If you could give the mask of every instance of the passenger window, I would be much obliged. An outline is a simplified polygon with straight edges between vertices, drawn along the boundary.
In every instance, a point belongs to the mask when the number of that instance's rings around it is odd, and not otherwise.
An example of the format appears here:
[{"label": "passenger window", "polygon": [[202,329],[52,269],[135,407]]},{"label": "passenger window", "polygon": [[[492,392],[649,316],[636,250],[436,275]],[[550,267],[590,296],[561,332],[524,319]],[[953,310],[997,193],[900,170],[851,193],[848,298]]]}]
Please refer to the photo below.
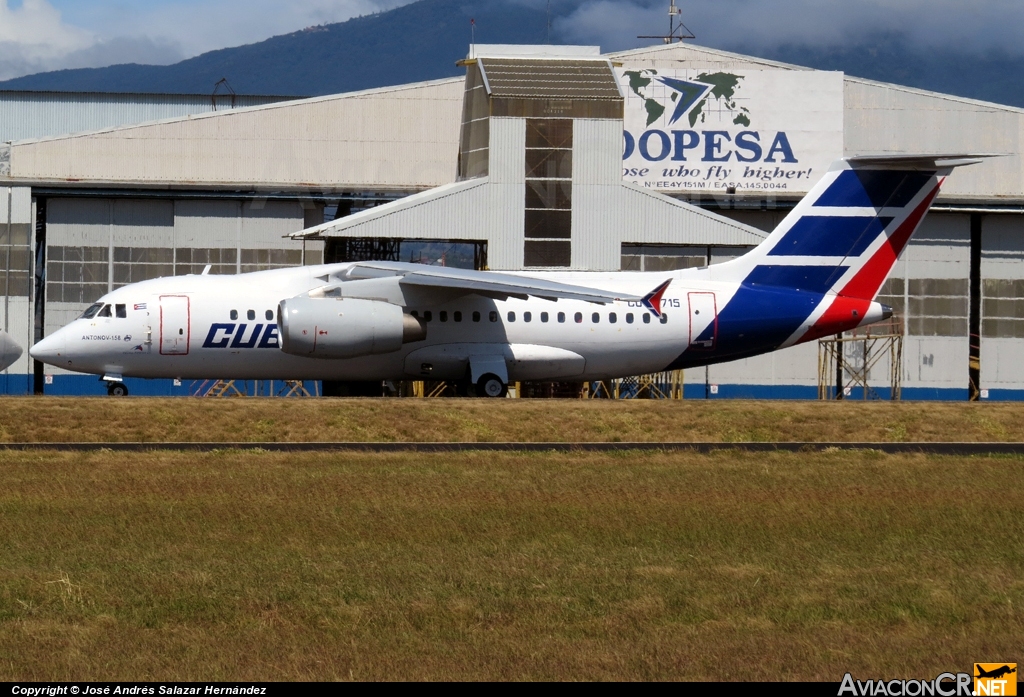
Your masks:
[{"label": "passenger window", "polygon": [[251,321],[251,320],[255,320],[255,311],[251,309],[247,311],[247,319]]},{"label": "passenger window", "polygon": [[507,314],[508,323],[509,322],[515,322],[516,318],[515,312],[510,310]]},{"label": "passenger window", "polygon": [[583,316],[581,312],[576,312],[574,316],[574,321],[577,323],[582,323],[583,319]]},{"label": "passenger window", "polygon": [[238,311],[233,309],[230,312],[230,319],[233,320],[237,320],[238,318]]},{"label": "passenger window", "polygon": [[428,310],[424,312],[424,318],[426,322],[428,322],[432,321],[432,311]]},{"label": "passenger window", "polygon": [[609,314],[609,321],[612,325],[613,324],[617,322],[617,314],[613,312]]},{"label": "passenger window", "polygon": [[453,314],[453,318],[455,322],[461,322],[462,320],[462,315],[461,311],[455,311]]},{"label": "passenger window", "polygon": [[126,310],[126,304],[115,304],[115,314],[117,318],[126,318],[127,315]]},{"label": "passenger window", "polygon": [[474,311],[472,314],[472,321],[475,322],[479,322],[481,318],[479,311]]},{"label": "passenger window", "polygon": [[564,312],[561,312],[557,313],[557,320],[560,324],[565,322],[565,314]]},{"label": "passenger window", "polygon": [[524,313],[523,318],[525,323],[526,322],[530,322],[532,319],[532,313],[528,311]]},{"label": "passenger window", "polygon": [[265,311],[265,317],[267,321],[271,321],[274,319],[274,315],[273,311],[269,309]]},{"label": "passenger window", "polygon": [[634,321],[634,317],[633,313],[627,313],[626,318],[626,322],[631,325]]},{"label": "passenger window", "polygon": [[108,318],[111,317],[111,308],[109,304],[103,306],[98,315],[100,317],[104,317]]},{"label": "passenger window", "polygon": [[547,312],[542,312],[540,316],[540,318],[541,322],[546,323],[549,321],[549,316]]},{"label": "passenger window", "polygon": [[442,322],[447,322],[448,316],[448,315],[447,311],[440,311],[439,314],[439,320]]},{"label": "passenger window", "polygon": [[650,323],[650,314],[646,312],[643,316],[643,323],[648,324]]},{"label": "passenger window", "polygon": [[668,319],[667,313],[662,313],[660,320],[661,324],[666,324]]},{"label": "passenger window", "polygon": [[497,322],[498,320],[498,315],[497,311],[490,311],[489,314],[489,321],[492,322]]},{"label": "passenger window", "polygon": [[89,319],[93,318],[102,307],[102,303],[95,303],[86,309],[81,316],[81,318]]},{"label": "passenger window", "polygon": [[599,323],[600,319],[600,317],[599,313],[595,312],[593,313],[592,314],[592,323]]}]

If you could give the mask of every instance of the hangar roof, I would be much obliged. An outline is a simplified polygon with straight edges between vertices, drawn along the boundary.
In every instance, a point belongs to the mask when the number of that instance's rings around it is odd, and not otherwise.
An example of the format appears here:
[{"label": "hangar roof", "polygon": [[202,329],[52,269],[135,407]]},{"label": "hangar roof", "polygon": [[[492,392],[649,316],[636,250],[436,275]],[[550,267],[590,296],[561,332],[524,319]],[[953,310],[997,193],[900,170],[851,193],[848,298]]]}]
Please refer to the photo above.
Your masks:
[{"label": "hangar roof", "polygon": [[495,58],[483,57],[479,60],[490,94],[496,97],[545,98],[608,99],[620,100],[621,96],[616,78],[607,59],[600,57],[588,60],[582,59],[523,60],[512,58]]},{"label": "hangar roof", "polygon": [[452,181],[455,177],[463,79],[453,78],[183,117],[0,145],[0,182],[29,185],[100,186],[308,191],[408,191],[425,189]]},{"label": "hangar roof", "polygon": [[296,99],[301,96],[235,95],[226,93],[214,95],[139,93],[115,93],[47,91],[0,90],[0,143],[107,128],[161,119],[254,106]]},{"label": "hangar roof", "polygon": [[[359,191],[410,192],[455,181],[464,79],[455,78],[166,120],[0,146],[0,182],[31,185],[140,187],[335,192]],[[844,81],[844,151],[846,155],[918,152],[969,152],[1006,154],[957,173],[943,189],[940,202],[1021,205],[1024,201],[1024,110],[1006,106],[847,76]],[[763,69],[804,70],[808,68],[687,44],[676,43],[608,54],[602,58],[630,68]],[[537,56],[559,63],[548,76],[539,70],[527,73],[506,70],[505,61],[515,61],[514,49],[503,53],[493,46],[492,54],[479,53],[495,90],[544,92],[547,77],[556,90],[575,89],[565,69],[579,62],[577,78],[587,76],[583,67],[605,62],[591,51]],[[612,87],[601,77],[593,87],[610,95]]]}]

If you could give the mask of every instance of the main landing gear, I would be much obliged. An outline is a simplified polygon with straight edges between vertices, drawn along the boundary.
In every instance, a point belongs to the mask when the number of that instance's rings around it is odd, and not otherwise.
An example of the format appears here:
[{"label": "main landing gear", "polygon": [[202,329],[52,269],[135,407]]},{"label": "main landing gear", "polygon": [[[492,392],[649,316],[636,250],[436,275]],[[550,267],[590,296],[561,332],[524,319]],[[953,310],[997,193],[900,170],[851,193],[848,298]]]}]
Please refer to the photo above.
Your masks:
[{"label": "main landing gear", "polygon": [[476,388],[476,393],[478,397],[496,398],[501,398],[506,396],[508,391],[508,386],[499,376],[492,373],[485,373],[477,379]]},{"label": "main landing gear", "polygon": [[118,397],[123,397],[128,395],[129,391],[126,385],[122,382],[109,381],[107,385],[107,392],[109,396]]}]

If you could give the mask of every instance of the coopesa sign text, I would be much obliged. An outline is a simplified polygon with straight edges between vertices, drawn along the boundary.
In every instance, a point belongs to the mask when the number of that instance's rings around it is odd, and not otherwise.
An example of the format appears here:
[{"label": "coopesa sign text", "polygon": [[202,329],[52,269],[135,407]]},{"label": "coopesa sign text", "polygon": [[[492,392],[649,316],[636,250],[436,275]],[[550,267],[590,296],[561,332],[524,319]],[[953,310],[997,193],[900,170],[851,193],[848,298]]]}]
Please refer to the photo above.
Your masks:
[{"label": "coopesa sign text", "polygon": [[729,162],[734,157],[737,162],[798,163],[786,132],[777,131],[769,144],[757,131],[741,131],[734,136],[727,131],[662,130],[651,129],[645,131],[637,138],[628,131],[624,131],[624,146],[623,161],[628,160],[636,154],[647,162],[659,162],[667,159],[686,162],[688,152],[691,158],[706,162]]}]

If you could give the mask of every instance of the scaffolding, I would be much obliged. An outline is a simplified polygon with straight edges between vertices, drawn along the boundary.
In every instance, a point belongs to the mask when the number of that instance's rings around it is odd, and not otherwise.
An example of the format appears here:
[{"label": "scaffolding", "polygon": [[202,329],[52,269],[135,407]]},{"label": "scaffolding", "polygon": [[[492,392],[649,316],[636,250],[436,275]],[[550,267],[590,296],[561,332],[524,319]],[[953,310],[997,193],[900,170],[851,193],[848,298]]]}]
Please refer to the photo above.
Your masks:
[{"label": "scaffolding", "polygon": [[[306,381],[298,380],[265,380],[261,381],[223,380],[196,380],[191,382],[189,392],[193,397],[232,397],[263,396],[294,397],[311,397],[320,395],[319,381],[312,381],[312,391],[306,386]],[[250,391],[250,382],[252,386]]]},{"label": "scaffolding", "polygon": [[683,370],[676,370],[603,381],[583,383],[582,397],[586,399],[604,398],[611,399],[658,399],[681,400],[683,396]]},{"label": "scaffolding", "polygon": [[[886,325],[869,327],[864,334],[840,335],[819,340],[818,361],[818,399],[823,400],[837,400],[855,398],[857,393],[862,400],[901,400],[901,389],[903,337],[899,330],[903,324],[894,322]],[[872,370],[882,366],[884,358],[888,358],[887,372],[888,396],[883,395],[884,387],[877,387],[870,384]]]}]

